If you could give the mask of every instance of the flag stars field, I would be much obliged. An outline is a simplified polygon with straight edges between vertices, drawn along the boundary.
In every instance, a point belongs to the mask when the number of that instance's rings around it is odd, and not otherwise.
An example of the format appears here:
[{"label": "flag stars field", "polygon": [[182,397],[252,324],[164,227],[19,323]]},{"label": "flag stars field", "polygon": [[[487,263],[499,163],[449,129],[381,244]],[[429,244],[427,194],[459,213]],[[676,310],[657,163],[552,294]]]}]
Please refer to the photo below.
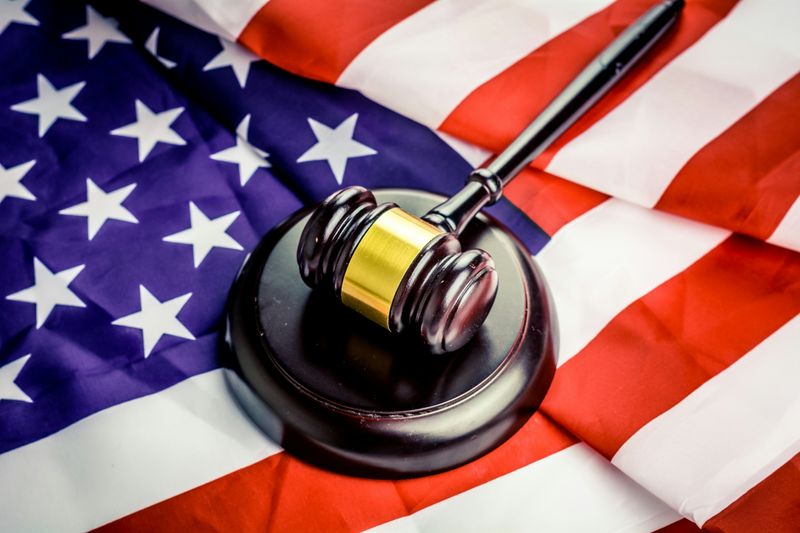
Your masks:
[{"label": "flag stars field", "polygon": [[317,142],[297,159],[297,163],[326,160],[338,184],[342,185],[348,159],[378,154],[377,151],[370,147],[353,139],[354,131],[358,117],[357,113],[350,116],[334,128],[328,126],[314,119],[309,117],[308,121]]},{"label": "flag stars field", "polygon": [[136,187],[135,183],[117,189],[111,192],[105,192],[88,177],[86,181],[87,193],[87,201],[59,211],[61,215],[87,216],[88,232],[88,239],[92,240],[105,223],[109,220],[114,220],[132,223],[138,223],[137,219],[128,209],[121,205]]},{"label": "flag stars field", "polygon": [[16,382],[31,356],[30,353],[0,367],[0,400],[20,401],[28,403],[32,403],[33,401],[28,394],[23,391]]},{"label": "flag stars field", "polygon": [[261,59],[240,45],[236,43],[220,38],[219,41],[223,49],[215,56],[203,67],[203,72],[207,71],[230,66],[241,88],[244,89],[249,75],[251,64]]},{"label": "flag stars field", "polygon": [[248,133],[251,115],[247,114],[241,121],[237,127],[236,132],[235,146],[223,150],[215,153],[210,156],[213,160],[237,164],[240,178],[240,184],[244,187],[256,171],[260,168],[268,168],[272,165],[265,159],[269,155],[267,152],[253,146],[248,139]]},{"label": "flag stars field", "polygon": [[140,305],[140,310],[131,314],[121,317],[113,321],[113,325],[139,329],[142,331],[143,341],[144,358],[148,358],[163,335],[170,335],[189,340],[196,340],[193,335],[177,317],[177,316],[193,294],[189,293],[162,302],[156,297],[143,285],[139,285]]},{"label": "flag stars field", "polygon": [[34,257],[34,285],[9,295],[5,298],[9,300],[36,304],[36,329],[40,328],[57,305],[76,307],[86,307],[83,301],[68,287],[86,266],[80,265],[54,273],[41,261]]},{"label": "flag stars field", "polygon": [[111,131],[112,135],[127,137],[137,139],[139,160],[141,163],[159,142],[175,145],[186,145],[186,141],[177,133],[170,126],[184,110],[183,106],[159,112],[154,112],[144,103],[136,98],[135,103],[136,121]]},{"label": "flag stars field", "polygon": [[243,247],[226,232],[240,214],[238,210],[210,220],[194,203],[190,201],[190,228],[167,236],[162,239],[166,242],[192,245],[193,252],[194,268],[198,267],[214,247],[243,251]]},{"label": "flag stars field", "polygon": [[69,40],[86,40],[88,44],[88,58],[91,60],[102,50],[106,43],[112,43],[131,44],[130,39],[117,29],[118,24],[116,20],[110,17],[104,17],[90,6],[86,6],[86,24],[62,35],[63,38]]},{"label": "flag stars field", "polygon": [[38,134],[40,139],[59,118],[83,122],[87,121],[87,117],[71,104],[72,100],[79,94],[86,84],[85,82],[79,82],[57,90],[50,81],[42,74],[37,74],[37,97],[11,106],[12,111],[38,115]]}]

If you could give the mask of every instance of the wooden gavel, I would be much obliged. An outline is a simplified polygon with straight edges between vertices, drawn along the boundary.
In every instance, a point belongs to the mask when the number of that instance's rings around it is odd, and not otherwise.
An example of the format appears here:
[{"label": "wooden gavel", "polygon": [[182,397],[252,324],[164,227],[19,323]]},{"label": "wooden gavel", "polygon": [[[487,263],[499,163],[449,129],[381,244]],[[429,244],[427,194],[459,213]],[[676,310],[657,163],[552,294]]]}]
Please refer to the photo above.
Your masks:
[{"label": "wooden gavel", "polygon": [[488,253],[478,249],[462,251],[458,236],[480,210],[500,199],[504,185],[547,148],[629,70],[675,22],[684,4],[683,0],[667,0],[653,7],[632,24],[580,73],[489,166],[472,171],[463,189],[419,218],[390,203],[378,205],[373,194],[363,187],[349,187],[332,194],[314,210],[300,238],[297,254],[302,279],[308,286],[330,291],[346,305],[393,333],[410,333],[420,339],[432,353],[449,352],[462,347],[480,328],[492,307],[499,282],[493,259]]}]

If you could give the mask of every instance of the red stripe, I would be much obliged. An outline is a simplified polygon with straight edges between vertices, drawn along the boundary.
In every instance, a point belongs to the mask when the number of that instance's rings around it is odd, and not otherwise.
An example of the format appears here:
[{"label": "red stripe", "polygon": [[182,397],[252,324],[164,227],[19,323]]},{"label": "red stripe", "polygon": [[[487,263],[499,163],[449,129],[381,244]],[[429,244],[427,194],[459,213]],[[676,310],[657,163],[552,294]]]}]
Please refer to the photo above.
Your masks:
[{"label": "red stripe", "polygon": [[[444,121],[439,129],[498,153],[585,67],[588,62],[656,1],[652,0],[619,0],[610,6],[583,21],[533,52],[491,80],[474,90]],[[677,56],[693,44],[718,22],[725,17],[735,4],[735,0],[689,0],[674,30],[665,36],[650,53],[647,59],[635,67],[599,102],[571,128],[535,164],[543,169],[558,149],[610,112]]]},{"label": "red stripe", "polygon": [[239,37],[240,42],[271,63],[296,74],[331,83],[335,82],[350,62],[371,42],[391,27],[429,4],[432,0],[407,0],[376,3],[368,0],[305,0],[301,2],[294,0],[270,0],[259,11],[248,24]]},{"label": "red stripe", "polygon": [[525,169],[504,188],[503,194],[551,237],[563,226],[606,200],[608,196],[604,194],[533,168],[529,167]]},{"label": "red stripe", "polygon": [[800,254],[741,236],[732,236],[688,268],[626,308],[584,349],[560,368],[543,405],[545,412],[607,457],[612,457],[624,442],[649,421],[673,406],[702,384],[737,360],[800,312]]},{"label": "red stripe", "polygon": [[342,476],[310,466],[282,453],[104,526],[100,530],[113,532],[214,530],[242,532],[287,531],[360,531],[406,515],[543,458],[574,444],[576,440],[542,415],[537,413],[512,439],[487,455],[458,469],[429,477],[399,481],[372,480]]},{"label": "red stripe", "polygon": [[721,135],[702,149],[684,166],[665,192],[656,207],[662,210],[693,218],[765,239],[770,236],[800,193],[800,84],[800,75],[797,75],[773,93]]},{"label": "red stripe", "polygon": [[761,482],[720,513],[705,523],[704,530],[730,533],[760,531],[775,533],[796,533],[800,528],[800,455],[796,455],[788,462]]}]

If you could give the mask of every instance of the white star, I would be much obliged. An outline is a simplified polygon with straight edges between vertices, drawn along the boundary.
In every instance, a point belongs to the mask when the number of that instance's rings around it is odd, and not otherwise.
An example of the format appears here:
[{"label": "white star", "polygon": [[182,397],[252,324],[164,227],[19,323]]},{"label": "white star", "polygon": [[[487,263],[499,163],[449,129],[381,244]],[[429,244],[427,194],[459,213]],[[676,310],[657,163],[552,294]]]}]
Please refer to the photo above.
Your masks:
[{"label": "white star", "polygon": [[258,61],[260,58],[236,43],[220,38],[220,42],[223,48],[209,63],[204,66],[203,72],[219,68],[230,66],[233,70],[236,77],[241,87],[244,88],[249,74],[251,63]]},{"label": "white star", "polygon": [[147,40],[145,44],[145,49],[150,52],[153,56],[167,68],[170,69],[175,67],[176,63],[168,59],[162,57],[158,55],[157,50],[157,45],[160,28],[156,27],[150,35]]},{"label": "white star", "polygon": [[318,142],[309,149],[297,159],[298,163],[313,161],[326,160],[334,175],[338,184],[342,184],[348,158],[362,157],[377,154],[375,150],[357,141],[352,138],[358,115],[353,114],[333,129],[309,117],[308,120],[309,124]]},{"label": "white star", "polygon": [[251,114],[247,114],[241,121],[236,130],[237,135],[236,140],[236,145],[211,155],[210,157],[215,160],[238,164],[239,168],[240,182],[243,187],[246,184],[258,168],[267,168],[271,166],[269,162],[264,159],[270,154],[253,146],[248,141],[248,131]]},{"label": "white star", "polygon": [[183,111],[183,107],[174,108],[156,114],[137,98],[135,105],[137,121],[109,132],[113,135],[135,138],[138,140],[139,161],[143,161],[152,150],[158,142],[162,142],[175,145],[186,145],[186,141],[177,134],[170,126]]},{"label": "white star", "polygon": [[39,115],[39,137],[41,138],[58,118],[84,122],[88,119],[70,103],[85,86],[85,82],[80,82],[57,90],[43,74],[37,74],[37,89],[38,97],[11,106],[12,110],[24,113]]},{"label": "white star", "polygon": [[65,215],[86,216],[88,224],[88,239],[91,241],[106,221],[110,219],[134,223],[138,223],[136,217],[127,209],[121,205],[134,189],[136,184],[131,184],[107,193],[98,187],[91,179],[87,178],[86,182],[87,188],[87,201],[59,211],[59,213]]},{"label": "white star", "polygon": [[191,297],[191,292],[167,301],[161,302],[141,284],[139,288],[140,296],[140,311],[120,318],[111,323],[115,325],[141,329],[143,334],[144,358],[148,357],[159,340],[163,335],[167,334],[186,339],[195,340],[193,334],[177,319],[177,315]]},{"label": "white star", "polygon": [[62,38],[73,40],[88,40],[88,56],[90,60],[97,55],[107,42],[112,42],[130,44],[131,40],[117,29],[118,23],[113,17],[104,17],[91,7],[86,5],[87,21],[86,25],[75,29],[62,35]]},{"label": "white star", "polygon": [[24,9],[30,1],[22,1],[0,0],[0,35],[13,22],[38,26],[39,22],[28,13]]},{"label": "white star", "polygon": [[7,169],[0,163],[0,203],[7,197],[13,197],[28,200],[36,200],[35,196],[23,185],[19,182],[34,165],[36,161],[32,160]]},{"label": "white star", "polygon": [[189,244],[193,246],[194,268],[198,267],[211,250],[215,247],[237,250],[243,250],[242,246],[225,232],[233,223],[241,212],[237,211],[210,220],[194,203],[190,201],[190,228],[163,238],[164,241],[174,243]]},{"label": "white star", "polygon": [[28,354],[0,367],[0,401],[5,400],[23,401],[31,404],[33,401],[15,382],[24,367],[32,354]]},{"label": "white star", "polygon": [[33,286],[7,296],[6,300],[34,303],[36,307],[36,329],[40,328],[56,305],[62,305],[76,307],[85,307],[85,305],[68,287],[86,265],[80,265],[55,273],[51,272],[39,259],[34,257],[34,275],[35,281]]}]

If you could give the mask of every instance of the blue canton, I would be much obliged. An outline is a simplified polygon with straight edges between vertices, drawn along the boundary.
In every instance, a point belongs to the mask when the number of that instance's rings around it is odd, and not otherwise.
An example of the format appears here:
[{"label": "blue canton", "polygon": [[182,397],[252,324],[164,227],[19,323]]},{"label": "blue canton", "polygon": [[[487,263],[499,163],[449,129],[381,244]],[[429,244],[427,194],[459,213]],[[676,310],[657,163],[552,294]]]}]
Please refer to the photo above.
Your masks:
[{"label": "blue canton", "polygon": [[[418,188],[446,194],[457,190],[472,167],[433,132],[351,91],[299,78],[261,61],[239,47],[134,2],[81,3],[37,0],[15,3],[16,14],[0,30],[0,402],[0,453],[38,440],[104,408],[160,390],[220,365],[220,340],[227,293],[248,252],[270,228],[302,206],[315,203],[343,185]],[[492,211],[519,235],[534,254],[548,237],[506,201]]]}]

